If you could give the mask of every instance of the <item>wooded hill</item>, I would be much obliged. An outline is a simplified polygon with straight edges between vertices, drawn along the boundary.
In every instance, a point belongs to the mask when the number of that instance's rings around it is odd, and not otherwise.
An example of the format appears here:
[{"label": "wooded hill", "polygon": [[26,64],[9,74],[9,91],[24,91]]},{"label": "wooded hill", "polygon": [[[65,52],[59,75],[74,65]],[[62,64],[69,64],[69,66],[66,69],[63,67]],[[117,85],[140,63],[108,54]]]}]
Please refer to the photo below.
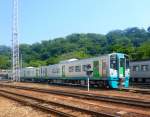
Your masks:
[{"label": "wooded hill", "polygon": [[[99,34],[90,33],[84,34],[72,34],[67,36],[63,38],[57,38],[50,40],[45,40],[40,43],[35,43],[31,45],[27,44],[21,44],[20,47],[20,53],[22,54],[23,66],[24,67],[28,66],[32,66],[37,67],[37,66],[53,64],[57,63],[61,60],[64,60],[72,58],[79,58],[77,59],[87,58],[95,56],[98,56],[102,54],[105,54],[113,52],[122,52],[128,54],[132,60],[150,59],[150,29],[149,27],[146,31],[145,29],[140,29],[136,27],[132,27],[134,28],[130,28],[123,30],[115,30],[110,32],[105,35]],[[10,58],[11,52],[9,47],[4,46],[0,46],[0,68],[9,68],[11,64],[11,60]]]}]

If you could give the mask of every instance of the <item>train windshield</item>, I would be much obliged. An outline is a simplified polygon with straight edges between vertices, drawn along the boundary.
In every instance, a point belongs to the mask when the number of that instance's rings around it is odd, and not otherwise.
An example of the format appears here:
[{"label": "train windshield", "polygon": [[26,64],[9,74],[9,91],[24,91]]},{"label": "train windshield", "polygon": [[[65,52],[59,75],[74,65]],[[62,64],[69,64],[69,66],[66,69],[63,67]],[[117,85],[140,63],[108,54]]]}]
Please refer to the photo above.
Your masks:
[{"label": "train windshield", "polygon": [[117,70],[117,56],[115,55],[111,55],[110,58],[110,68]]},{"label": "train windshield", "polygon": [[120,58],[120,67],[125,68],[125,59],[124,58]]}]

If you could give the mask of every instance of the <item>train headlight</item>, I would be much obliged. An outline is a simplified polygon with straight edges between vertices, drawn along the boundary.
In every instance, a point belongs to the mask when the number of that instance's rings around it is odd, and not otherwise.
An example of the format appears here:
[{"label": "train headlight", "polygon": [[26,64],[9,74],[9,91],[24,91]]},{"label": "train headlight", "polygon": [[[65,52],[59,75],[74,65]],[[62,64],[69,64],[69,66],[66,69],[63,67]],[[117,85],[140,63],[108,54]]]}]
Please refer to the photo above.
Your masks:
[{"label": "train headlight", "polygon": [[117,71],[112,69],[110,71],[110,75],[112,76],[116,76],[117,75]]}]

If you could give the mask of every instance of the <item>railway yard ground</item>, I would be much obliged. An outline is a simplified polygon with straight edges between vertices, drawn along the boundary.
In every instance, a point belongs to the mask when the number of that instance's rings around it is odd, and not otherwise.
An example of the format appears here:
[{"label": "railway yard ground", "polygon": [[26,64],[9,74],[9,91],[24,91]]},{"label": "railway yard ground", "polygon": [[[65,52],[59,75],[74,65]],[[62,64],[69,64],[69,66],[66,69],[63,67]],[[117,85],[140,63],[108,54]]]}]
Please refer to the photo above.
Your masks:
[{"label": "railway yard ground", "polygon": [[65,116],[70,117],[68,116],[79,117],[89,117],[93,116],[100,117],[102,116],[107,117],[150,117],[150,97],[149,90],[143,90],[147,93],[140,91],[139,92],[135,90],[131,89],[127,91],[128,90],[118,90],[100,89],[92,90],[88,92],[85,88],[77,88],[61,86],[57,86],[45,84],[33,83],[28,83],[0,82],[0,117],[18,117],[42,117],[61,116]]},{"label": "railway yard ground", "polygon": [[21,104],[15,101],[5,98],[0,96],[0,117],[50,117],[49,114],[35,110],[35,109],[30,107],[30,106],[21,105]]}]

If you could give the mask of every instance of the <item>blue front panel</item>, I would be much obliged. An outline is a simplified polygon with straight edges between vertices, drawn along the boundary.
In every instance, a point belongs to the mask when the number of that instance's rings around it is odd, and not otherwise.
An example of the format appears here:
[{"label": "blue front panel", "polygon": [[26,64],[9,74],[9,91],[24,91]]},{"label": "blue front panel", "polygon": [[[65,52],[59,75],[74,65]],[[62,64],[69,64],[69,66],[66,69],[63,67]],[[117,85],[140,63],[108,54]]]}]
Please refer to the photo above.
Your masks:
[{"label": "blue front panel", "polygon": [[[113,88],[119,88],[119,84],[118,86],[119,83],[119,80],[118,79],[120,78],[116,77],[109,77],[108,80],[109,78],[108,82],[110,87]],[[124,87],[127,88],[129,87],[129,77],[126,77],[123,83]]]},{"label": "blue front panel", "polygon": [[125,80],[125,88],[128,88],[129,86],[129,77],[126,77]]},{"label": "blue front panel", "polygon": [[118,88],[118,80],[117,76],[115,77],[109,77],[108,80],[109,78],[108,82],[110,87],[113,88]]}]

